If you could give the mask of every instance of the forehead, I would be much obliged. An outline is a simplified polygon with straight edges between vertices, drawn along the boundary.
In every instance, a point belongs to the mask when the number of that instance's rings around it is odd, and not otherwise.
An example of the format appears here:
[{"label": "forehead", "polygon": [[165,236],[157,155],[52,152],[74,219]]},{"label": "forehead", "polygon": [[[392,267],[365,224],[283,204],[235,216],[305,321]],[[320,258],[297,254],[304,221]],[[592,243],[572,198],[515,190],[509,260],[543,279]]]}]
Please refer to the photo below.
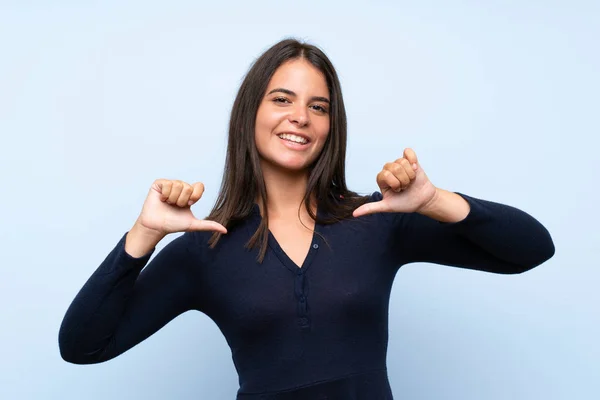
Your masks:
[{"label": "forehead", "polygon": [[275,88],[283,88],[291,90],[298,94],[306,92],[313,96],[319,96],[328,97],[328,90],[325,77],[322,72],[309,62],[303,59],[298,59],[285,62],[276,70],[271,79],[268,86],[268,90]]}]

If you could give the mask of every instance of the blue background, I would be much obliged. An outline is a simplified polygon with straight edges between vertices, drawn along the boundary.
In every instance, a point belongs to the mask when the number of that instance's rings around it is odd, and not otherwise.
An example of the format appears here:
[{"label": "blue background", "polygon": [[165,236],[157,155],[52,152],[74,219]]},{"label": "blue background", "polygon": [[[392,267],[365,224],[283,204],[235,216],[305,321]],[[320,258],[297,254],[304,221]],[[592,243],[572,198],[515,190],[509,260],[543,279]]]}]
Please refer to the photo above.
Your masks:
[{"label": "blue background", "polygon": [[550,231],[556,243],[556,256],[541,266],[522,275],[503,276],[430,264],[411,264],[401,269],[394,284],[390,308],[389,377],[397,399],[600,399],[599,238],[598,162],[600,94],[599,3],[591,1],[557,1],[269,2],[222,2],[74,1],[0,1],[0,221],[0,304],[0,399],[233,399],[238,382],[227,343],[214,323],[198,312],[187,312],[139,345],[114,360],[98,365],[76,366],[61,360],[56,339],[63,315],[78,290],[137,217],[151,182],[158,177],[206,183],[205,197],[192,209],[197,217],[205,217],[216,197],[224,161],[227,123],[234,96],[245,72],[259,54],[284,37],[295,36],[321,46],[338,69],[347,106],[349,126],[347,177],[351,188],[364,194],[378,190],[374,178],[384,164],[401,156],[405,146],[414,148],[431,181],[438,187],[516,206],[538,218]]}]

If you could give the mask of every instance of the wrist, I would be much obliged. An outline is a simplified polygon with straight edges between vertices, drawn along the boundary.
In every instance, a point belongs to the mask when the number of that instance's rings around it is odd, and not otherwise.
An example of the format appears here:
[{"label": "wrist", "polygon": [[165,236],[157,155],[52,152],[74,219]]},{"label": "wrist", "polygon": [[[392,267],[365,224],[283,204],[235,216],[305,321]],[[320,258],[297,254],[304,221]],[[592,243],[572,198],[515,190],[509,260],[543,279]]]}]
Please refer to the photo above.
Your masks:
[{"label": "wrist", "polygon": [[426,216],[441,222],[449,223],[453,223],[461,221],[467,217],[470,211],[470,204],[462,197],[455,193],[440,189],[436,189],[436,192],[432,198],[424,206],[419,209],[418,213]]},{"label": "wrist", "polygon": [[166,235],[146,227],[136,222],[129,232],[127,234],[125,244],[125,251],[131,256],[135,258],[139,258],[147,254],[155,248],[155,247]]},{"label": "wrist", "polygon": [[416,212],[425,215],[433,213],[437,207],[440,200],[441,194],[441,190],[436,187],[433,196],[420,207],[418,209]]},{"label": "wrist", "polygon": [[145,238],[149,240],[155,240],[159,241],[163,239],[167,234],[151,228],[146,227],[138,218],[131,229],[135,234]]}]

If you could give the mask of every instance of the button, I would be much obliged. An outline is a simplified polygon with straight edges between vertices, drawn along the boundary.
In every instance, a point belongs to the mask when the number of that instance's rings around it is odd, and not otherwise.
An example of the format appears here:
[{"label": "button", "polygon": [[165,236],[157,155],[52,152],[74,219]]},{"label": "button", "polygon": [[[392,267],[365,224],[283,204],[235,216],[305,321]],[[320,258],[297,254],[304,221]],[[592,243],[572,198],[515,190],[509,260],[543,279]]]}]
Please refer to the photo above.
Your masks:
[{"label": "button", "polygon": [[297,272],[297,275],[300,276],[304,273],[303,272],[300,268]]},{"label": "button", "polygon": [[306,300],[305,296],[301,295],[299,298],[300,302],[305,302]]},{"label": "button", "polygon": [[319,245],[315,243],[314,245],[313,243],[313,248],[316,249],[318,249]]},{"label": "button", "polygon": [[299,323],[302,325],[306,325],[308,322],[308,318],[304,317],[303,317],[299,319]]}]

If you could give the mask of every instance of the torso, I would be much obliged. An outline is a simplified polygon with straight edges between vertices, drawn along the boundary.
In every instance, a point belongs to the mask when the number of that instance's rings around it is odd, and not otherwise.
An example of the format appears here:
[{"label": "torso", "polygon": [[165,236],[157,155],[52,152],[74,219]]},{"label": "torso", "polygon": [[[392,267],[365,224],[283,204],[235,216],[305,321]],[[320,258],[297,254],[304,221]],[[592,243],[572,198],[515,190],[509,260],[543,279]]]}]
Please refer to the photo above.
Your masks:
[{"label": "torso", "polygon": [[[330,398],[346,398],[349,390],[364,390],[366,398],[384,398],[373,387],[387,387],[383,382],[361,374],[378,372],[385,380],[389,297],[400,259],[392,249],[397,229],[388,214],[378,213],[363,217],[359,220],[350,218],[333,224],[317,224],[305,213],[300,214],[304,227],[293,209],[268,213],[269,244],[262,262],[258,261],[261,249],[257,246],[250,250],[245,246],[264,220],[256,208],[249,218],[229,231],[213,250],[208,246],[211,232],[201,231],[188,238],[177,254],[182,258],[191,250],[198,257],[177,270],[184,274],[180,284],[191,292],[181,294],[196,300],[194,306],[204,313],[218,325],[232,351],[232,356],[239,375],[241,398],[279,397],[296,396],[290,389],[308,386],[312,382],[323,382],[347,376],[358,377],[359,381],[344,385],[331,382],[325,385],[341,392],[331,394]],[[194,251],[193,242],[203,242],[202,248]],[[309,394],[301,393],[302,398],[315,398]],[[327,393],[320,388],[310,393]],[[189,274],[195,281],[188,282]],[[156,281],[157,287],[165,287]],[[321,210],[320,216],[327,217]]]},{"label": "torso", "polygon": [[301,267],[310,249],[313,237],[313,232],[315,225],[315,221],[309,218],[303,221],[306,226],[305,228],[297,218],[293,220],[284,219],[278,220],[269,220],[269,229],[281,248],[292,261],[299,267]]}]

